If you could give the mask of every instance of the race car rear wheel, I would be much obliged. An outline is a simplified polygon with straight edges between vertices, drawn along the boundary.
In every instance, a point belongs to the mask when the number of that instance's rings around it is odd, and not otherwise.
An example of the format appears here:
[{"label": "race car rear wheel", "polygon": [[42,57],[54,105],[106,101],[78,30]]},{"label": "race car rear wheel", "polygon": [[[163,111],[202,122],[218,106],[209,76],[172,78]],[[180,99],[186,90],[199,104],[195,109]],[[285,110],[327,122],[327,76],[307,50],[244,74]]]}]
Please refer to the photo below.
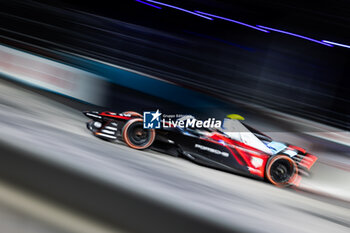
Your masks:
[{"label": "race car rear wheel", "polygon": [[131,120],[127,122],[123,128],[123,129],[122,133],[123,139],[128,146],[134,149],[145,149],[151,146],[154,141],[155,137],[155,130],[153,129],[144,129],[143,126],[143,120],[139,118],[137,118]]},{"label": "race car rear wheel", "polygon": [[278,155],[274,157],[273,157],[269,162],[266,169],[266,177],[268,181],[275,185],[280,186],[285,186],[290,184],[298,173],[298,169],[296,164],[290,157],[283,155]]},{"label": "race car rear wheel", "polygon": [[132,116],[133,117],[143,117],[141,114],[134,111],[126,111],[121,114],[128,114]]}]

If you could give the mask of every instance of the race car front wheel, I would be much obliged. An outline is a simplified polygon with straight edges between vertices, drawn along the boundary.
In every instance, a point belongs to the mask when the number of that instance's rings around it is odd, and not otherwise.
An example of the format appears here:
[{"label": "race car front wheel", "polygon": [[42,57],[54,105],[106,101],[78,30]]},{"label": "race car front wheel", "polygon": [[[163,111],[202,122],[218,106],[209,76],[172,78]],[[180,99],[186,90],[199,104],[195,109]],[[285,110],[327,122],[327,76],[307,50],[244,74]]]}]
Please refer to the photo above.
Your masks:
[{"label": "race car front wheel", "polygon": [[298,173],[298,169],[296,164],[290,157],[283,155],[278,155],[274,157],[269,161],[269,162],[266,169],[266,177],[268,181],[275,185],[280,186],[286,186],[290,184],[297,175]]},{"label": "race car front wheel", "polygon": [[123,139],[128,146],[134,149],[145,149],[151,146],[154,141],[155,137],[155,130],[153,129],[144,129],[143,126],[143,120],[139,118],[137,118],[131,120],[127,122],[123,128],[123,129],[122,133]]}]

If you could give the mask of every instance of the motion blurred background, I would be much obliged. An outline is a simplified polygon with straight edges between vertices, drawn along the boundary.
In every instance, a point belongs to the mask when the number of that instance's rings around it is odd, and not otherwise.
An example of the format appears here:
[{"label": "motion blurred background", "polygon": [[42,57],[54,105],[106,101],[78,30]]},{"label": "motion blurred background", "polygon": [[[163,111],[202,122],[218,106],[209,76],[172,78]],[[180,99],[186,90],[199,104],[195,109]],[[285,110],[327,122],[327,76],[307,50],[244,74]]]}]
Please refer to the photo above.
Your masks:
[{"label": "motion blurred background", "polygon": [[[0,141],[1,149],[0,172],[0,232],[263,232],[349,232],[350,171],[349,128],[350,86],[348,80],[350,73],[350,6],[347,0],[330,1],[214,0],[182,0],[64,1],[0,0]],[[95,139],[84,129],[85,120],[79,111],[93,109],[119,111],[132,110],[139,111],[160,109],[165,113],[186,113],[219,119],[230,113],[242,114],[249,123],[281,141],[286,141],[304,147],[319,157],[313,176],[304,179],[298,190],[281,190],[247,178],[216,171],[150,151],[141,152]]]},{"label": "motion blurred background", "polygon": [[[349,129],[349,86],[347,80],[349,76],[349,48],[336,46],[332,47],[297,37],[273,31],[267,33],[246,26],[216,18],[210,20],[170,7],[149,2],[152,6],[144,4],[146,1],[124,1],[112,2],[102,0],[98,2],[46,1],[3,1],[1,8],[1,40],[12,45],[77,66],[117,82],[118,77],[99,67],[95,67],[41,50],[36,45],[42,48],[85,56],[148,74],[184,87],[192,89],[232,102],[239,100],[264,106],[345,129]],[[298,1],[217,1],[212,0],[192,1],[167,1],[168,4],[192,11],[200,11],[224,17],[254,26],[260,25],[293,33],[320,41],[325,40],[346,44],[349,40],[349,14],[347,1],[338,1],[331,4],[327,1],[310,2]],[[107,106],[113,106],[114,98],[109,96]]]}]

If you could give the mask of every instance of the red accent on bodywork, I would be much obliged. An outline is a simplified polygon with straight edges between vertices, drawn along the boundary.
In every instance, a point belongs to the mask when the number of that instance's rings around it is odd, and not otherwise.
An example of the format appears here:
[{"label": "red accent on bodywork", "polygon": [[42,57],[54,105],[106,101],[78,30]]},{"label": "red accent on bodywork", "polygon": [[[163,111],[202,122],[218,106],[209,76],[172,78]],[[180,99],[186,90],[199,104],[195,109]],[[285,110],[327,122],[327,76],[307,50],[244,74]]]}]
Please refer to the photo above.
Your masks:
[{"label": "red accent on bodywork", "polygon": [[308,169],[309,171],[310,169],[314,164],[317,160],[318,158],[315,156],[310,154],[306,154],[302,160],[300,161],[299,165],[300,165]]},{"label": "red accent on bodywork", "polygon": [[295,175],[296,176],[292,179],[294,180],[292,180],[288,183],[294,186],[297,187],[301,184],[300,183],[302,178],[300,175]]},{"label": "red accent on bodywork", "polygon": [[[228,149],[235,158],[240,165],[246,165],[248,168],[250,173],[251,173],[258,176],[263,177],[265,176],[265,169],[267,161],[268,160],[270,156],[266,154],[266,153],[255,148],[238,141],[227,138],[226,136],[216,132],[211,134],[208,138],[212,139],[207,141],[214,142],[220,144]],[[261,166],[257,168],[253,165],[251,161],[251,157],[255,157],[259,158],[263,160],[263,162]],[[228,145],[224,145],[218,141],[222,141],[226,143]],[[206,140],[206,139],[201,138],[201,139]],[[236,151],[237,153],[234,152]]]},{"label": "red accent on bodywork", "polygon": [[[241,149],[237,147],[235,147],[236,149],[241,155],[245,160],[245,161],[250,169],[249,168],[250,173],[263,177],[265,176],[265,170],[267,161],[269,157],[270,156],[259,154],[254,153],[254,154],[248,152],[243,149]],[[262,159],[263,161],[260,167],[256,167],[252,164],[251,159],[251,157],[254,157]]]},{"label": "red accent on bodywork", "polygon": [[114,115],[110,114],[107,112],[103,112],[98,115],[103,116],[104,116],[120,119],[122,119],[129,120],[133,118],[129,117],[117,115]]},{"label": "red accent on bodywork", "polygon": [[202,140],[207,141],[209,142],[218,144],[228,149],[232,155],[233,155],[236,160],[240,165],[244,165],[244,164],[241,159],[237,157],[236,153],[234,153],[230,147],[219,142],[212,139],[200,138]]},{"label": "red accent on bodywork", "polygon": [[291,149],[294,149],[299,151],[304,154],[306,153],[306,150],[300,147],[292,145],[287,146]]}]

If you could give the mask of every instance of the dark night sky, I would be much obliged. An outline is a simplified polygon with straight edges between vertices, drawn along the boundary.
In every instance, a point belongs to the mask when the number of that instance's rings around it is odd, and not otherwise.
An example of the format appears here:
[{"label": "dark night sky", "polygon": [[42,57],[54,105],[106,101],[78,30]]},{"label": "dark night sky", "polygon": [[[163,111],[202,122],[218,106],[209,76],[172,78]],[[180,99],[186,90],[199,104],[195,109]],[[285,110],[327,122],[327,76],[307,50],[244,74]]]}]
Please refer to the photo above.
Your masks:
[{"label": "dark night sky", "polygon": [[[216,89],[217,93],[221,87],[223,94],[239,93],[247,100],[288,108],[292,107],[305,110],[307,116],[311,113],[332,119],[332,115],[337,114],[342,122],[349,120],[350,88],[348,80],[350,76],[350,49],[339,47],[329,47],[302,39],[276,32],[266,33],[233,23],[217,19],[211,21],[166,7],[160,10],[132,0],[112,1],[41,1],[65,10],[87,12],[94,14],[95,16],[72,17],[81,23],[96,27],[95,31],[84,29],[73,21],[71,25],[64,23],[65,29],[80,33],[78,37],[68,34],[49,34],[39,29],[10,23],[3,25],[11,30],[23,30],[23,34],[31,34],[88,51],[88,55],[101,59],[107,59],[105,55],[109,56],[108,61],[128,66],[119,62],[127,61],[140,66],[146,72],[166,78],[180,77],[189,79],[194,87],[201,82]],[[261,25],[291,32],[319,40],[327,40],[346,44],[350,44],[350,11],[349,2],[343,0],[331,1],[241,0],[230,1],[216,0],[158,0],[165,3],[172,4],[192,11],[197,10],[222,16],[253,25]],[[58,13],[54,16],[47,12],[36,13],[25,8],[23,12],[16,8],[12,8],[13,14],[61,26],[66,15]],[[109,19],[91,20],[97,15],[117,19],[112,23]],[[113,31],[124,37],[102,33],[101,29],[107,31]],[[102,51],[99,46],[110,48]],[[89,39],[90,45],[84,43]],[[29,3],[28,8],[35,5]],[[130,40],[123,39],[126,35]]]},{"label": "dark night sky", "polygon": [[[132,0],[114,1],[102,1],[97,2],[79,1],[57,1],[61,6],[78,9],[132,23],[158,29],[169,32],[180,33],[184,31],[189,31],[207,35],[221,40],[259,49],[269,49],[273,46],[294,56],[302,54],[303,58],[317,65],[323,66],[331,64],[335,67],[336,71],[327,81],[324,77],[320,77],[320,81],[324,81],[335,84],[342,88],[347,87],[347,77],[349,77],[349,55],[350,49],[335,47],[330,49],[320,45],[297,38],[277,33],[267,35],[233,23],[217,20],[213,22],[172,9],[165,7],[161,10],[144,5]],[[258,24],[292,32],[320,40],[324,39],[341,43],[350,44],[350,6],[349,1],[303,1],[241,0],[232,1],[216,0],[189,0],[185,1],[173,0],[162,0],[164,2],[191,10],[199,10],[227,17],[253,25]],[[341,91],[340,95],[347,99],[346,91]]]}]

